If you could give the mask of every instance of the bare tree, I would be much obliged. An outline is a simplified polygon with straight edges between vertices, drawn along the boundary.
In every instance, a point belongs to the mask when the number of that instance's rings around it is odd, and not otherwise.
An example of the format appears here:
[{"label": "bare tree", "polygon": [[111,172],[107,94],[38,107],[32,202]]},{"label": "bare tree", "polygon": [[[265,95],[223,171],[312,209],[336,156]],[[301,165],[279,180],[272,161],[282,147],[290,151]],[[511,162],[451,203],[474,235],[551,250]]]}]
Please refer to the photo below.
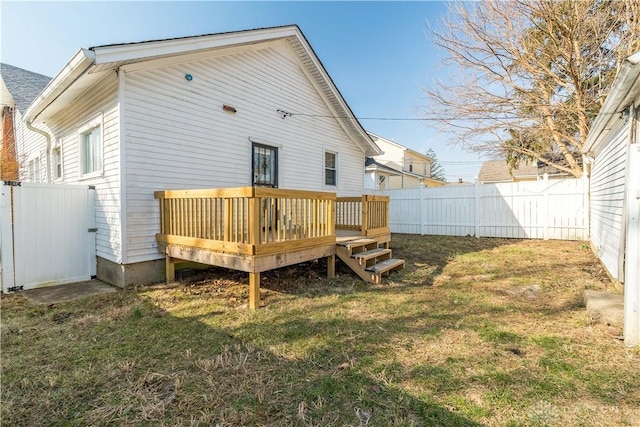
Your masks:
[{"label": "bare tree", "polygon": [[455,70],[449,80],[437,82],[433,88],[424,90],[432,102],[423,109],[427,117],[437,117],[443,130],[454,134],[453,142],[466,148],[505,158],[512,167],[523,161],[537,160],[579,177],[582,173],[580,152],[586,140],[590,124],[597,114],[624,59],[640,48],[640,3],[636,0],[511,0],[451,4],[448,17],[440,22],[442,30],[432,31],[433,43],[446,52],[445,63]]}]

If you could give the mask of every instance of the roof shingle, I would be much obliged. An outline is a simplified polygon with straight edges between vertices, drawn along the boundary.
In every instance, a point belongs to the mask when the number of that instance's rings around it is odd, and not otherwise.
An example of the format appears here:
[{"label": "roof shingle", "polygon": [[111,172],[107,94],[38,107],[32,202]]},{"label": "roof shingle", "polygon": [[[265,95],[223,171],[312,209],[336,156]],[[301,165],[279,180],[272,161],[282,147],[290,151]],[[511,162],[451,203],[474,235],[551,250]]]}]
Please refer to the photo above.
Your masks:
[{"label": "roof shingle", "polygon": [[483,163],[478,176],[479,182],[500,182],[513,181],[517,179],[526,179],[544,175],[546,173],[552,176],[561,175],[569,175],[559,170],[554,167],[535,162],[519,165],[516,169],[510,170],[509,166],[505,160],[490,160]]},{"label": "roof shingle", "polygon": [[45,87],[52,78],[17,67],[8,64],[0,63],[0,74],[6,86],[13,98],[19,111],[24,112]]}]

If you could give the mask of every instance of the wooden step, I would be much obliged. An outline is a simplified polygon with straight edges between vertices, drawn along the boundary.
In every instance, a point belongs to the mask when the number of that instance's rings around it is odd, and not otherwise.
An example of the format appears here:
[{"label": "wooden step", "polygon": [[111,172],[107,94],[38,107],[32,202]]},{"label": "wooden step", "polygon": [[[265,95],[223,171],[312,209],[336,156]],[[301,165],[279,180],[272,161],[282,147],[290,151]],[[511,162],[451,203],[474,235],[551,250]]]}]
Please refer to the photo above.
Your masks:
[{"label": "wooden step", "polygon": [[364,246],[372,244],[377,244],[377,241],[374,239],[363,238],[359,239],[342,241],[335,243],[339,246],[341,246],[345,247],[350,250],[355,247]]},{"label": "wooden step", "polygon": [[401,259],[393,259],[393,258],[381,262],[366,268],[366,270],[375,274],[380,274],[395,269],[399,269],[404,268],[405,261]]},{"label": "wooden step", "polygon": [[352,256],[362,262],[388,254],[392,254],[390,249],[376,248],[378,249],[373,249],[363,252],[357,253]]}]

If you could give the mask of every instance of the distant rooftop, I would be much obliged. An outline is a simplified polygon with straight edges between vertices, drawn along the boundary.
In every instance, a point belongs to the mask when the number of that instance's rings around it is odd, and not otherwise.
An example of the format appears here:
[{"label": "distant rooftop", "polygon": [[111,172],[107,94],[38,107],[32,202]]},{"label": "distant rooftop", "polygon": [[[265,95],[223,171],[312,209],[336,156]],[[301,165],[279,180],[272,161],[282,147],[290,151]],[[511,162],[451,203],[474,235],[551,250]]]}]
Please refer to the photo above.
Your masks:
[{"label": "distant rooftop", "polygon": [[22,112],[26,111],[32,101],[36,98],[49,82],[52,78],[17,67],[8,64],[0,63],[0,74],[6,86],[13,98],[18,110]]},{"label": "distant rooftop", "polygon": [[559,170],[554,167],[536,163],[537,162],[520,165],[516,169],[510,170],[509,166],[505,160],[490,160],[483,163],[478,176],[479,182],[505,182],[519,180],[541,176],[546,173],[550,175],[569,175]]}]

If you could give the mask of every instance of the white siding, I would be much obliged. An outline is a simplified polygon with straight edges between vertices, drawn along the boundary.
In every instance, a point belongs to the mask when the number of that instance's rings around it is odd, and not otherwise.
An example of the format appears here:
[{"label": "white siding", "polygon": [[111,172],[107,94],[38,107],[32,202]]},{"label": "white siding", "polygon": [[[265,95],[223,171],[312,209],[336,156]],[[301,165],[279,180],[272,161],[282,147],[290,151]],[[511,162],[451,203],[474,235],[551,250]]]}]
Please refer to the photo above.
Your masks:
[{"label": "white siding", "polygon": [[[113,262],[121,262],[120,223],[120,208],[119,141],[119,111],[117,103],[117,93],[118,83],[116,73],[111,73],[67,106],[67,108],[50,119],[48,124],[55,137],[61,141],[63,182],[96,186],[96,225],[98,229],[96,237],[97,255]],[[84,123],[98,116],[102,116],[103,136],[103,176],[86,179],[81,176],[79,137],[78,130]]]},{"label": "white siding", "polygon": [[[37,158],[40,165],[40,175],[35,182],[47,182],[47,144],[44,136],[27,128],[22,119],[22,114],[16,109],[14,115],[14,125],[16,144],[16,153],[20,169],[19,175],[21,181],[30,181],[29,174],[29,160]],[[43,130],[48,130],[45,125],[33,126]]]},{"label": "white siding", "polygon": [[[185,63],[159,66],[125,73],[124,115],[127,213],[127,262],[137,262],[161,258],[154,238],[159,229],[158,205],[153,196],[153,191],[167,189],[251,186],[251,146],[250,137],[262,143],[279,147],[279,188],[333,191],[341,195],[359,195],[363,192],[364,154],[346,134],[335,118],[295,115],[301,113],[328,116],[334,115],[299,66],[293,53],[283,41],[243,52]],[[338,188],[324,186],[324,150],[337,152]],[[236,114],[223,112],[223,103],[237,108]],[[278,109],[295,114],[283,119]],[[192,82],[185,79],[186,73],[193,75]]]},{"label": "white siding", "polygon": [[400,176],[395,175],[388,178],[388,184],[387,189],[408,189],[419,188],[421,184],[420,178],[410,175],[404,174]]},{"label": "white siding", "polygon": [[628,124],[624,124],[617,132],[611,132],[609,141],[599,145],[602,149],[595,153],[595,160],[592,166],[590,194],[591,228],[591,240],[599,257],[613,278],[619,280],[621,279],[621,272],[619,268],[619,260],[623,255],[621,244],[621,236],[625,186],[625,170]]},{"label": "white siding", "polygon": [[375,160],[383,164],[386,164],[390,162],[395,163],[395,166],[390,166],[401,170],[404,162],[404,154],[405,150],[401,147],[395,144],[391,144],[387,142],[384,139],[380,138],[373,140],[383,152],[383,154],[378,156],[374,156]]}]

